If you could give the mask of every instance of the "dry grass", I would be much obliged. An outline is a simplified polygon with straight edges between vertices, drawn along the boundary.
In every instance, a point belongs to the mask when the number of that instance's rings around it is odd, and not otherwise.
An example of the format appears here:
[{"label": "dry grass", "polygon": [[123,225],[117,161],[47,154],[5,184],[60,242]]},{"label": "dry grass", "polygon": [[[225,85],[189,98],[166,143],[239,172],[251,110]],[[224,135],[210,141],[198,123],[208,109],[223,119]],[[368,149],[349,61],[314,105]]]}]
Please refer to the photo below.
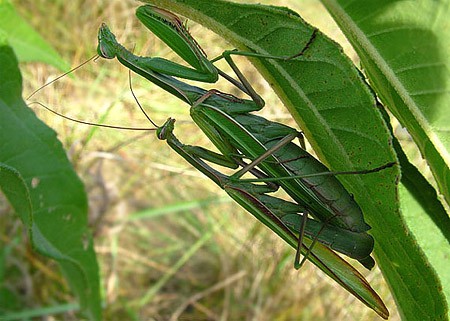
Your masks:
[{"label": "dry grass", "polygon": [[[380,320],[376,315],[310,264],[298,272],[292,268],[293,251],[247,214],[230,202],[222,191],[190,167],[163,142],[157,140],[152,131],[138,138],[136,133],[94,128],[68,122],[41,110],[36,110],[40,117],[57,131],[88,191],[90,202],[90,220],[95,236],[95,242],[102,273],[105,320],[282,320]],[[97,27],[105,20],[118,35],[120,40],[130,47],[136,44],[136,51],[176,59],[170,51],[146,32],[134,16],[135,3],[131,1],[36,1],[14,1],[22,14],[72,65],[76,65],[95,53]],[[138,111],[128,89],[127,71],[117,63],[99,60],[78,71],[73,78],[66,77],[33,98],[67,115],[84,120],[97,121],[103,117],[105,123],[134,126],[149,126]],[[11,289],[18,293],[17,306],[24,310],[73,300],[61,276],[55,272],[55,264],[24,249],[21,240],[13,249],[7,263]],[[204,146],[208,143],[189,119],[187,108],[161,90],[135,77],[135,91],[148,112],[160,124],[169,116],[177,118],[177,134],[184,141]],[[290,120],[274,94],[243,59],[244,73],[254,75],[252,81],[268,103],[264,111],[265,117]],[[23,65],[25,95],[60,73],[56,69],[41,64]],[[316,1],[305,1],[295,8],[314,24],[325,29],[330,36],[339,34],[329,24],[330,18],[321,21],[324,12]],[[228,47],[215,35],[197,26],[190,30],[212,57]],[[395,313],[393,301],[379,271],[366,274],[368,279],[388,305],[391,313]],[[20,224],[9,222],[7,240],[17,239]],[[76,320],[71,311],[63,315],[55,315],[47,320]],[[297,1],[279,1],[280,5],[291,6]],[[218,87],[225,91],[230,90],[226,83],[218,83]]]}]

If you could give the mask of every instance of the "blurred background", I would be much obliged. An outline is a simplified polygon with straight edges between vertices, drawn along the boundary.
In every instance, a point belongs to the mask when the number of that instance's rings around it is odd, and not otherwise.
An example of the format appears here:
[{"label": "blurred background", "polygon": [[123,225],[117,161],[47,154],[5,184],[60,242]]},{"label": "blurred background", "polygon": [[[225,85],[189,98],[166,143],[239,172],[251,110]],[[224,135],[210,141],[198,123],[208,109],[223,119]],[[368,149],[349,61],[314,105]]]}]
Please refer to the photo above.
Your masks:
[{"label": "blurred background", "polygon": [[[90,221],[101,271],[105,320],[381,320],[378,316],[331,280],[310,263],[297,272],[293,267],[294,251],[250,215],[233,203],[224,192],[188,164],[150,131],[142,133],[90,127],[65,120],[37,107],[33,107],[38,116],[56,130],[87,190],[90,202]],[[96,54],[97,30],[101,22],[106,22],[121,42],[141,55],[162,56],[170,60],[181,61],[171,51],[140,24],[133,12],[141,3],[129,0],[71,0],[14,0],[13,4],[23,17],[74,67]],[[138,109],[128,87],[128,71],[117,62],[98,59],[41,91],[33,99],[73,118],[122,126],[151,127]],[[3,242],[17,241],[17,245],[6,259],[7,285],[15,295],[7,300],[17,310],[52,307],[75,301],[54,262],[38,255],[25,246],[25,234],[19,221],[7,220],[8,215],[1,215],[2,224],[6,227]],[[191,121],[188,107],[149,82],[133,75],[133,88],[140,102],[156,123],[161,124],[170,116],[177,119],[176,134],[183,142],[203,146],[212,146]],[[287,6],[295,10],[307,21],[341,44],[349,56],[356,61],[357,57],[319,1],[242,1]],[[238,65],[267,103],[260,115],[295,126],[289,115],[270,88],[245,59],[237,59]],[[21,65],[24,81],[24,97],[50,80],[60,75],[61,71],[47,65],[37,63]],[[211,58],[231,47],[219,37],[193,22],[189,22],[190,31]],[[399,320],[392,298],[379,270],[375,268],[371,273],[361,270],[389,308],[392,320]],[[77,320],[76,310],[68,309],[61,313],[50,313],[41,320]],[[223,80],[213,88],[240,95]]]}]

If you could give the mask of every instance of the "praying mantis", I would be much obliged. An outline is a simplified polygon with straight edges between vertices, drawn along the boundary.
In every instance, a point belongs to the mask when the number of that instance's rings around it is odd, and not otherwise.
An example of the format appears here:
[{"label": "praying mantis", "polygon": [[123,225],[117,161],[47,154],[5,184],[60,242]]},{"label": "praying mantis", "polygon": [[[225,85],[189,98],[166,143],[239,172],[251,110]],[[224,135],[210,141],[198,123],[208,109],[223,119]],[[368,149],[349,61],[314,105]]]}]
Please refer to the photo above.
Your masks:
[{"label": "praying mantis", "polygon": [[[320,175],[320,173],[329,172],[326,167],[297,145],[290,142],[300,134],[294,129],[277,123],[271,122],[250,113],[261,109],[265,103],[255,92],[231,59],[232,54],[259,56],[258,54],[227,51],[217,58],[210,61],[186,29],[177,16],[165,10],[150,5],[139,7],[136,14],[143,23],[193,67],[191,68],[161,58],[137,57],[118,43],[105,24],[100,28],[98,52],[102,57],[110,59],[117,57],[121,63],[189,104],[192,118],[219,150],[223,154],[219,154],[199,148],[194,149],[196,154],[209,161],[231,168],[245,167],[229,178],[237,180],[246,172],[256,167],[278,184],[308,213],[323,222],[323,230],[330,226],[344,233],[350,231],[359,236],[352,241],[347,239],[348,247],[336,250],[358,260],[367,268],[373,267],[374,262],[370,255],[373,248],[373,238],[365,232],[371,228],[365,222],[360,208],[336,177]],[[172,76],[205,82],[215,82],[219,75],[225,75],[211,63],[222,58],[228,62],[239,78],[240,83],[228,76],[224,76],[252,97],[252,100],[244,100],[215,91],[206,91],[173,79]],[[275,59],[292,59],[303,54],[312,43],[317,33],[313,32],[310,39],[296,57],[263,57]],[[253,161],[250,165],[246,166],[239,152]],[[305,219],[300,227],[301,237],[304,229],[308,230],[308,225]],[[295,262],[296,267],[300,267],[298,250]],[[368,173],[380,170],[380,168],[359,173]],[[311,177],[304,177],[305,174],[318,174]],[[341,237],[338,231],[334,239]]]}]

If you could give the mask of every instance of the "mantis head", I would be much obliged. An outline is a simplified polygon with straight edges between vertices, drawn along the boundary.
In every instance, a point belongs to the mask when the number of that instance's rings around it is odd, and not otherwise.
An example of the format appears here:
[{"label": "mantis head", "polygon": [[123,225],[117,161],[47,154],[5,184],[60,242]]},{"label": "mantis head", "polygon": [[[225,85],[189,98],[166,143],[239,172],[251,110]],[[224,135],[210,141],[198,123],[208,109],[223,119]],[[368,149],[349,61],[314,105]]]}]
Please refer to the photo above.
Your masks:
[{"label": "mantis head", "polygon": [[101,27],[99,28],[98,37],[98,44],[97,51],[100,56],[107,59],[112,59],[116,57],[117,50],[118,44],[115,35],[113,34],[105,23],[102,23]]},{"label": "mantis head", "polygon": [[171,118],[168,118],[166,122],[160,127],[157,130],[157,135],[158,139],[162,140],[166,140],[169,135],[173,133],[174,127],[175,119]]}]

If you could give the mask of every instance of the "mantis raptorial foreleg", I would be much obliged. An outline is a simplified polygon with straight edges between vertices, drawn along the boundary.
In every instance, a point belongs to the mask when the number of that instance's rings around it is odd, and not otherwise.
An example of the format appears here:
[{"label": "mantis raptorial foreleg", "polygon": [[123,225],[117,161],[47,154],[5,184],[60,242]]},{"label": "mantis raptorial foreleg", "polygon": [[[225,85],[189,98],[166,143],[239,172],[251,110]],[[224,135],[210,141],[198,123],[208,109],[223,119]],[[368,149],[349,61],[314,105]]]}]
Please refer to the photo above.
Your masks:
[{"label": "mantis raptorial foreleg", "polygon": [[[254,89],[233,61],[232,56],[237,55],[249,57],[287,61],[300,57],[307,51],[314,41],[319,30],[314,29],[310,37],[297,53],[290,56],[278,56],[233,50],[228,50],[212,60],[208,60],[206,54],[189,32],[179,17],[169,11],[150,5],[146,5],[138,8],[136,14],[139,20],[151,31],[171,48],[184,60],[192,67],[187,67],[159,57],[149,59],[147,66],[150,70],[168,75],[186,79],[213,83],[217,81],[219,75],[226,79],[241,90],[250,96],[255,103],[261,108],[265,105],[264,101],[261,97]],[[223,59],[225,59],[240,81],[236,80],[216,67],[213,63]]]}]

